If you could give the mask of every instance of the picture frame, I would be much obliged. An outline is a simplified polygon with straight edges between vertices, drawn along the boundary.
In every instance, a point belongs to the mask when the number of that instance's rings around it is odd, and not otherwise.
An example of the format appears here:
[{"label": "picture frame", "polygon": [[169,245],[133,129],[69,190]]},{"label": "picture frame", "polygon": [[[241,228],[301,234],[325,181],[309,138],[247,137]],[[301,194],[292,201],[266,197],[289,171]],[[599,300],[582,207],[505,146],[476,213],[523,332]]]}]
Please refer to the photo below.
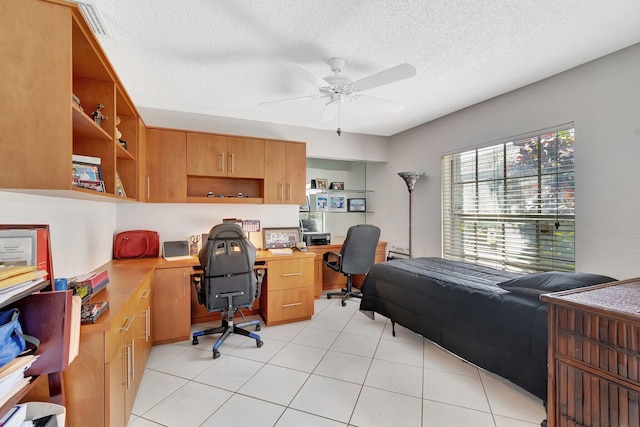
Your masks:
[{"label": "picture frame", "polygon": [[338,195],[330,194],[329,197],[329,212],[347,212],[347,202],[346,197],[342,195]]},{"label": "picture frame", "polygon": [[300,206],[299,211],[302,212],[309,212],[310,210],[310,205],[309,196],[306,196],[306,199],[305,204],[301,205]]},{"label": "picture frame", "polygon": [[104,184],[101,166],[100,164],[87,163],[78,161],[72,161],[72,185],[81,188],[90,189],[99,192],[105,192]]},{"label": "picture frame", "polygon": [[329,189],[334,190],[344,190],[344,182],[331,182],[330,185]]},{"label": "picture frame", "polygon": [[286,248],[295,247],[296,243],[300,241],[300,227],[284,227],[282,228],[263,228],[263,241],[264,249]]},{"label": "picture frame", "polygon": [[323,194],[311,194],[311,200],[310,205],[311,211],[318,212],[327,212],[329,209],[329,199],[327,194],[321,193]]},{"label": "picture frame", "polygon": [[329,184],[328,179],[322,178],[316,178],[315,180],[316,188],[319,189],[328,189]]},{"label": "picture frame", "polygon": [[364,198],[349,198],[347,204],[349,213],[350,212],[366,212],[366,199]]}]

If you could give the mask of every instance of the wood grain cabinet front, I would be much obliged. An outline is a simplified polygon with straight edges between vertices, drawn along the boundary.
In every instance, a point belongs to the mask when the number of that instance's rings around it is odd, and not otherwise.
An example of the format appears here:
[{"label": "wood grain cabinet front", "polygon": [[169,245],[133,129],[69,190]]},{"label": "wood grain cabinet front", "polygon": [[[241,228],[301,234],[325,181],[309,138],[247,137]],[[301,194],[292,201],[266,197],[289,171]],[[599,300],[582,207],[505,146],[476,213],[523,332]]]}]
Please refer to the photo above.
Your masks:
[{"label": "wood grain cabinet front", "polygon": [[263,286],[260,301],[260,312],[267,325],[272,325],[310,319],[314,312],[314,257],[310,256],[302,258],[295,258],[283,260],[268,260],[266,286]]},{"label": "wood grain cabinet front", "polygon": [[549,303],[549,368],[548,423],[549,427],[598,426],[613,426],[640,427],[640,314],[640,278],[551,294],[542,295],[541,299]]},{"label": "wood grain cabinet front", "polygon": [[265,167],[265,172],[264,193],[265,203],[276,204],[295,204],[304,205],[306,196],[305,190],[306,172],[306,145],[303,143],[269,140],[265,141],[265,155],[264,159]]},{"label": "wood grain cabinet front", "polygon": [[191,267],[173,267],[171,268],[157,268],[154,273],[152,306],[153,318],[152,322],[153,326],[152,331],[154,345],[185,340],[189,338],[191,319],[191,291],[190,287]]},{"label": "wood grain cabinet front", "polygon": [[187,191],[186,160],[186,132],[148,128],[146,138],[147,145],[146,150],[146,202],[186,203]]}]

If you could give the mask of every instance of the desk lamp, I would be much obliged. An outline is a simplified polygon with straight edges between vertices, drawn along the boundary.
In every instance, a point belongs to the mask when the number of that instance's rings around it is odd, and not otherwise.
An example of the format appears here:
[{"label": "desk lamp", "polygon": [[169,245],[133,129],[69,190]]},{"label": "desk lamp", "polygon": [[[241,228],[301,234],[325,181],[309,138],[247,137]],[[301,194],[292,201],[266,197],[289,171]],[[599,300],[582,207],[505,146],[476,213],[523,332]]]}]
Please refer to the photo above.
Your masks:
[{"label": "desk lamp", "polygon": [[398,175],[403,178],[407,186],[409,193],[409,258],[412,258],[412,204],[413,192],[415,184],[425,173],[423,172],[399,172]]}]

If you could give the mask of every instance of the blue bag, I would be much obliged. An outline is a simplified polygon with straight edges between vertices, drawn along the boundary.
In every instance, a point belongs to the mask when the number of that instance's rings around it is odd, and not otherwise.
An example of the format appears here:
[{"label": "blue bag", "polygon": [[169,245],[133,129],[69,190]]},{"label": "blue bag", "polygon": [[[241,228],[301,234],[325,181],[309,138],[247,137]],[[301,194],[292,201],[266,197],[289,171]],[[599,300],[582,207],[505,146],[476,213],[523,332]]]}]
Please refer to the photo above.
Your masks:
[{"label": "blue bag", "polygon": [[[40,342],[37,338],[29,335],[23,334],[22,328],[19,322],[19,317],[20,311],[16,307],[7,311],[0,311],[0,368],[20,355],[32,354],[36,352],[39,346]],[[27,342],[33,345],[27,350]]]}]

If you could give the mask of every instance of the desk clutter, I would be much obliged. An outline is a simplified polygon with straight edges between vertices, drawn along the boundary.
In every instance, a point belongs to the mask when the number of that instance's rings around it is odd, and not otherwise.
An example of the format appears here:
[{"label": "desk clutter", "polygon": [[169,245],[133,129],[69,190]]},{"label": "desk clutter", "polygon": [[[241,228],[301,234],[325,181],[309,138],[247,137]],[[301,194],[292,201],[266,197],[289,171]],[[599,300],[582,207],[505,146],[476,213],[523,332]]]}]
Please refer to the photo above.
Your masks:
[{"label": "desk clutter", "polygon": [[96,303],[91,303],[90,299],[104,289],[109,282],[108,270],[101,270],[69,279],[68,284],[68,288],[73,291],[74,295],[80,297],[82,301],[82,306],[80,314],[81,318],[81,323],[95,323],[102,313],[108,309],[109,305],[108,301]]}]

